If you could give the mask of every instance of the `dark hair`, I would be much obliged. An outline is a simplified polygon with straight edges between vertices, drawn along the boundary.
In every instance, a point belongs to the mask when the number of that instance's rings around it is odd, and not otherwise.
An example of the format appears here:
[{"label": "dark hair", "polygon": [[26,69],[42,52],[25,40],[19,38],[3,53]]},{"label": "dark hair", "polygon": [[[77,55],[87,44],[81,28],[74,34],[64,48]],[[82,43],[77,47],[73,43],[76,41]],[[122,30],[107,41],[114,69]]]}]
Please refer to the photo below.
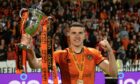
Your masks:
[{"label": "dark hair", "polygon": [[74,22],[70,25],[70,29],[72,27],[78,27],[85,28],[84,25],[79,22]]}]

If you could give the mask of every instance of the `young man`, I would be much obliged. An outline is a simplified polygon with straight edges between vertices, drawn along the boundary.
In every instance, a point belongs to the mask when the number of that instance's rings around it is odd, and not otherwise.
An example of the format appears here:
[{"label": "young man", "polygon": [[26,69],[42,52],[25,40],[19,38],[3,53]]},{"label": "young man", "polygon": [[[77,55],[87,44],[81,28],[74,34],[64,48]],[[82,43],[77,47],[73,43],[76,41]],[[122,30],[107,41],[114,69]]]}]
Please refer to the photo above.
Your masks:
[{"label": "young man", "polygon": [[[104,59],[104,58],[99,51],[93,48],[84,47],[83,42],[85,38],[85,27],[81,24],[77,22],[76,22],[71,25],[68,33],[69,41],[69,48],[67,48],[64,50],[60,50],[56,51],[53,53],[54,61],[59,65],[61,73],[62,83],[65,84],[94,84],[95,70],[95,66],[97,65],[107,73],[111,76],[116,77],[117,77],[117,68],[116,61],[114,56],[113,51],[111,47],[106,39],[100,42],[100,45],[105,49],[107,49],[109,57],[109,60]],[[41,68],[41,58],[39,61],[36,57],[32,48],[29,54],[28,52],[28,59],[30,64],[32,68]],[[30,36],[25,34],[26,35],[23,35],[22,43],[25,45],[31,45],[33,44],[26,39],[26,38],[31,39],[31,37]]]}]

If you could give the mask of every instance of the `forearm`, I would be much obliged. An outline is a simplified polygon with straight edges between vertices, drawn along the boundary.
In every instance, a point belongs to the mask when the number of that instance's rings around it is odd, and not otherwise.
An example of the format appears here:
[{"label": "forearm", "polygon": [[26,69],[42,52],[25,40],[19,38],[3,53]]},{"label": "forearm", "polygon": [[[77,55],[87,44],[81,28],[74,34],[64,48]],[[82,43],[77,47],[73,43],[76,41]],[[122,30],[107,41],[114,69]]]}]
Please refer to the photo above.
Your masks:
[{"label": "forearm", "polygon": [[27,52],[27,57],[30,67],[34,69],[41,68],[41,59],[36,58],[36,57],[35,53],[33,49],[29,50]]},{"label": "forearm", "polygon": [[108,51],[109,59],[109,74],[113,77],[117,77],[118,73],[117,64],[116,63],[115,56],[114,56],[112,48],[111,47]]},{"label": "forearm", "polygon": [[26,34],[22,34],[21,43],[19,43],[27,47],[28,45],[28,48],[24,48],[23,46],[23,49],[28,49],[27,52],[27,57],[29,64],[31,68],[41,68],[41,60],[36,58],[35,52],[34,51],[33,40],[31,36],[29,34],[25,33]]},{"label": "forearm", "polygon": [[108,74],[113,77],[117,77],[118,73],[117,65],[116,62],[115,57],[113,53],[113,51],[111,47],[111,46],[107,40],[107,38],[105,39],[99,43],[102,48],[108,52],[108,59],[110,60],[104,60],[103,63],[102,62],[99,66]]}]

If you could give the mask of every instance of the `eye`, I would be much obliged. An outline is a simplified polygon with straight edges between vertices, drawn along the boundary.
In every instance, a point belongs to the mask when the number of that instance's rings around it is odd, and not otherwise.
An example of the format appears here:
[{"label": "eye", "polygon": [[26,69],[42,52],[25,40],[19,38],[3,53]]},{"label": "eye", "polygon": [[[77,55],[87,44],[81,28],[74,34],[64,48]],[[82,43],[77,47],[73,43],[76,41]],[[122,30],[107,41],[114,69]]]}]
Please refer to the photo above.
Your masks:
[{"label": "eye", "polygon": [[72,32],[72,34],[76,34],[76,32]]},{"label": "eye", "polygon": [[79,32],[79,34],[83,34],[85,32]]}]

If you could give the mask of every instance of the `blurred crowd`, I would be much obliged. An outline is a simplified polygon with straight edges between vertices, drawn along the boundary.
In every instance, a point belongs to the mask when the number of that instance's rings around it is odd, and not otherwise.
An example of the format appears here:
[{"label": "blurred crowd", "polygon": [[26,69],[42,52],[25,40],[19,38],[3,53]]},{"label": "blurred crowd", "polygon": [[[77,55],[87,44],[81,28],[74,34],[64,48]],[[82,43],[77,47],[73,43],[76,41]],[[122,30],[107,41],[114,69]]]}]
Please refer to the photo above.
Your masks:
[{"label": "blurred crowd", "polygon": [[[57,0],[53,0],[57,2],[54,2],[50,0],[46,0],[43,5],[42,10],[46,15],[50,15],[54,17],[53,21],[52,26],[55,32],[55,46],[54,44],[55,50],[61,49],[65,49],[68,46],[67,35],[68,28],[71,23],[75,21],[78,21],[84,24],[86,28],[86,38],[84,42],[86,46],[95,48],[100,50],[105,57],[107,58],[107,52],[102,50],[100,46],[98,46],[98,42],[99,42],[105,38],[107,38],[111,45],[114,51],[118,64],[118,66],[122,65],[124,67],[139,67],[139,72],[140,70],[140,2],[133,4],[128,3],[119,1],[113,2],[110,0],[98,0],[95,2],[91,0],[87,1],[77,0],[66,0],[65,2],[61,2]],[[40,0],[0,0],[0,60],[2,61],[7,60],[16,59],[15,44],[20,42],[21,35],[20,32],[20,22],[21,18],[19,16],[19,11],[23,8],[34,8],[39,4]],[[40,44],[39,39],[40,39],[38,34],[34,38],[34,42],[36,49],[36,53],[38,57],[40,57],[39,46]]]}]

